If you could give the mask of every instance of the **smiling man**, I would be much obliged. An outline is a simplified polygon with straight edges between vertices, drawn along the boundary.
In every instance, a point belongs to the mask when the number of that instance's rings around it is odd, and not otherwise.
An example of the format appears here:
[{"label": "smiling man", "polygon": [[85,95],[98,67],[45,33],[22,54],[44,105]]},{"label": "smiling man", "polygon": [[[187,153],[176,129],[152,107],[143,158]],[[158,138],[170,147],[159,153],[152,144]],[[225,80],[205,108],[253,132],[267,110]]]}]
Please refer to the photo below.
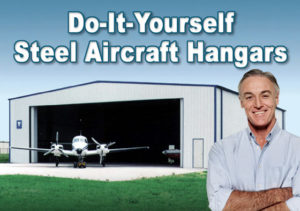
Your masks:
[{"label": "smiling man", "polygon": [[300,139],[297,137],[281,129],[276,120],[275,111],[279,101],[279,87],[275,77],[270,73],[255,69],[244,74],[239,84],[239,97],[241,105],[244,109],[247,116],[248,124],[248,128],[238,133],[217,142],[212,148],[209,155],[207,182],[207,191],[209,202],[209,207],[213,210],[292,210],[300,210]]}]

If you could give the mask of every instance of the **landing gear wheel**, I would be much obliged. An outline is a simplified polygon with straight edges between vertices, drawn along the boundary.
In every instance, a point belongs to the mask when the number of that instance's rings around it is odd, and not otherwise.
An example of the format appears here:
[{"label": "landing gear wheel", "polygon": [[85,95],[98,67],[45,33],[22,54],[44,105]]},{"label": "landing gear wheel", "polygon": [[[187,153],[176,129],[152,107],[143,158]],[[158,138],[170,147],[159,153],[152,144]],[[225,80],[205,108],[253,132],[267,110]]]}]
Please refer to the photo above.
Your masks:
[{"label": "landing gear wheel", "polygon": [[56,167],[58,167],[59,163],[59,160],[57,158],[55,162]]},{"label": "landing gear wheel", "polygon": [[86,168],[86,163],[84,162],[78,162],[78,168]]},{"label": "landing gear wheel", "polygon": [[76,162],[74,162],[74,168],[77,168],[78,167],[78,163]]}]

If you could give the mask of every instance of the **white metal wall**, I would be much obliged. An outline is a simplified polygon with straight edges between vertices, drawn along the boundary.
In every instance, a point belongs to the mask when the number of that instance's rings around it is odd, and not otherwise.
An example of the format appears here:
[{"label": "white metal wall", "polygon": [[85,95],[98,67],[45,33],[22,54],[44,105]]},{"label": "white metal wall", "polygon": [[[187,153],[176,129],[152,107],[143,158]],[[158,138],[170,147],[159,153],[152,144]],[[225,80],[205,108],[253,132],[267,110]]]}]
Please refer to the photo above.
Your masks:
[{"label": "white metal wall", "polygon": [[284,122],[284,112],[278,109],[275,111],[275,115],[278,122],[281,128],[283,128],[284,124],[283,120]]},{"label": "white metal wall", "polygon": [[216,118],[215,116],[216,121],[215,125],[216,129],[216,140],[218,140],[222,138],[221,136],[222,132],[222,127],[221,123],[222,119],[222,95],[221,97],[223,90],[219,89],[221,88],[216,88]]},{"label": "white metal wall", "polygon": [[224,138],[243,129],[248,126],[247,125],[247,119],[244,110],[241,108],[239,100],[237,95],[233,93],[225,91],[223,91],[223,138]]}]

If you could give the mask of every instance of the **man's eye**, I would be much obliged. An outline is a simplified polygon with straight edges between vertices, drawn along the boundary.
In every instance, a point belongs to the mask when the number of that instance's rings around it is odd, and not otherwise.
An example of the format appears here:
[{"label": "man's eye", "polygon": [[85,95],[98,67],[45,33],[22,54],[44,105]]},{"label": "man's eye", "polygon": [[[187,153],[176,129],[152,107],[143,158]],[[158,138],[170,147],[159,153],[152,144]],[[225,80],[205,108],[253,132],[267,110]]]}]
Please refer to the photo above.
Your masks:
[{"label": "man's eye", "polygon": [[251,100],[252,98],[252,96],[246,96],[246,100]]},{"label": "man's eye", "polygon": [[269,98],[269,95],[263,95],[263,98]]}]

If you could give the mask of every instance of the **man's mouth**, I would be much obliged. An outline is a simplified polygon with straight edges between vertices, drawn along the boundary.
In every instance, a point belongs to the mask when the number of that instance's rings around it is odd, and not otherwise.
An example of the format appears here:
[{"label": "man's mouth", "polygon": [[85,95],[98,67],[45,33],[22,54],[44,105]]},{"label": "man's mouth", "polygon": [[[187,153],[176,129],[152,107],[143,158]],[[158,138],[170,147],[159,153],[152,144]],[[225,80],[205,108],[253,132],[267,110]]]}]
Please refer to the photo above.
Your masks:
[{"label": "man's mouth", "polygon": [[267,111],[257,111],[252,113],[256,114],[254,115],[262,115]]}]

